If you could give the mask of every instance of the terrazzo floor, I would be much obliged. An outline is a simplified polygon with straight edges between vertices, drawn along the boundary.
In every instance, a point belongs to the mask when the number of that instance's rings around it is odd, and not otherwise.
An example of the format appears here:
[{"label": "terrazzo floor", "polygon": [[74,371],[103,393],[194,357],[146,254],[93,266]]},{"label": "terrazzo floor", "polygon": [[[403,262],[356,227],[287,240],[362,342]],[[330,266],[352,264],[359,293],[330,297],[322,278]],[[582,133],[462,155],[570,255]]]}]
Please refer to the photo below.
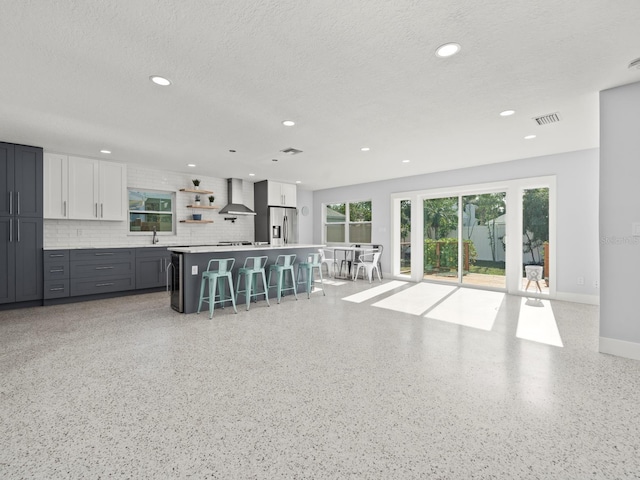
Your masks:
[{"label": "terrazzo floor", "polygon": [[248,310],[217,309],[211,321],[206,314],[181,315],[170,310],[165,292],[66,305],[0,312],[0,479],[122,478],[317,479],[640,479],[640,362],[598,353],[598,307],[555,301],[540,302],[506,295],[484,299],[459,288],[448,292],[386,279],[383,283],[337,282],[326,286],[326,295],[285,297],[280,305],[257,302]]}]

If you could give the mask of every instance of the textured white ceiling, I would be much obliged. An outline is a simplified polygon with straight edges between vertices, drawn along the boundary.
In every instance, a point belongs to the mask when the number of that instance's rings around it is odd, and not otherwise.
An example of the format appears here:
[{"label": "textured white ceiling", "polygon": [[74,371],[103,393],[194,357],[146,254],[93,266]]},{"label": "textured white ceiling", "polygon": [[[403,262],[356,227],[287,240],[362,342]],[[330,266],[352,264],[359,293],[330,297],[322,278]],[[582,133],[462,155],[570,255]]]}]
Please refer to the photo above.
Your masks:
[{"label": "textured white ceiling", "polygon": [[[100,158],[99,149],[111,149],[113,160],[211,176],[301,181],[302,188],[317,189],[582,149],[598,147],[598,91],[640,80],[640,70],[626,68],[640,53],[640,0],[305,0],[173,0],[0,1],[0,140],[43,146],[46,150]],[[444,60],[433,55],[436,47],[451,40],[462,44],[462,52]],[[531,117],[559,111],[561,123],[539,127]],[[162,89],[148,80],[153,73],[169,77],[174,85]],[[290,146],[304,151],[292,158],[278,152]],[[516,109],[515,116],[503,118],[497,114],[504,109]],[[295,119],[297,126],[286,128],[280,122]],[[527,134],[537,134],[536,140],[523,140]],[[198,165],[196,169],[185,167],[190,161]]]}]

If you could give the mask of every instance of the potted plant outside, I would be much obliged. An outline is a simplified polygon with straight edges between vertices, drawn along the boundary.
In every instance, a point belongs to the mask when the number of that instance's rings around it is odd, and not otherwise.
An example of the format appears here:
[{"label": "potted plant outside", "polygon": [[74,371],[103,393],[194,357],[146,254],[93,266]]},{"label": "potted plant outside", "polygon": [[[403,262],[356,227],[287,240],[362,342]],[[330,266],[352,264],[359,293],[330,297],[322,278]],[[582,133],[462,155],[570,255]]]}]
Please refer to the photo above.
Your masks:
[{"label": "potted plant outside", "polygon": [[199,179],[193,179],[192,182],[194,186],[194,189],[197,190],[199,189],[200,181]]},{"label": "potted plant outside", "polygon": [[212,195],[209,195],[208,198],[210,207],[211,205],[212,207],[215,199],[216,198]]},{"label": "potted plant outside", "polygon": [[198,194],[195,195],[194,205],[199,206],[200,204],[200,195]]}]

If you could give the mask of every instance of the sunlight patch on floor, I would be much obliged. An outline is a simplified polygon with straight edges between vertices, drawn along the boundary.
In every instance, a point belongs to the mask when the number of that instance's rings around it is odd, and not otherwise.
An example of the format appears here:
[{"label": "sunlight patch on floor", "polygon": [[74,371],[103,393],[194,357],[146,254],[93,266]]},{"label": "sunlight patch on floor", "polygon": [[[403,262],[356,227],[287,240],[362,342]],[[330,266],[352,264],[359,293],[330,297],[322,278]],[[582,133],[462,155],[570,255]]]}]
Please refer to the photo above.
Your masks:
[{"label": "sunlight patch on floor", "polygon": [[516,334],[516,337],[523,339],[554,346],[563,347],[563,345],[554,314],[549,300],[545,300],[530,298],[522,298]]},{"label": "sunlight patch on floor", "polygon": [[425,317],[442,321],[489,331],[492,329],[498,312],[506,294],[499,292],[494,292],[476,289],[459,289],[443,302],[425,315]]},{"label": "sunlight patch on floor", "polygon": [[356,303],[360,303],[392,290],[398,288],[407,284],[407,282],[399,281],[394,280],[390,282],[377,286],[349,296],[342,299],[344,300]]},{"label": "sunlight patch on floor", "polygon": [[451,293],[457,287],[451,286],[420,283],[414,286],[373,304],[373,306],[410,314],[421,315]]}]

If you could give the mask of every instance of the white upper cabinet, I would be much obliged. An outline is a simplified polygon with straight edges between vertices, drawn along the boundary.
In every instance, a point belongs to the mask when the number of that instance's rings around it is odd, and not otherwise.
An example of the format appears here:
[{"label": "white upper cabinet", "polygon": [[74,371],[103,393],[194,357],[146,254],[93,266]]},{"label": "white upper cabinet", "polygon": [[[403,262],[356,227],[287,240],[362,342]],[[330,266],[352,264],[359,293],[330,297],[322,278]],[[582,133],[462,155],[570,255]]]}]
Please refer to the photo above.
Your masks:
[{"label": "white upper cabinet", "polygon": [[127,214],[126,175],[126,165],[117,163],[100,161],[99,166],[99,218],[102,220],[126,220]]},{"label": "white upper cabinet", "polygon": [[297,188],[295,184],[290,184],[271,181],[267,181],[267,188],[268,192],[267,197],[269,206],[297,207]]},{"label": "white upper cabinet", "polygon": [[121,221],[126,220],[126,165],[112,162],[70,156],[45,154],[45,195],[47,200],[45,206],[45,218],[64,218],[80,220],[108,220]]},{"label": "white upper cabinet", "polygon": [[74,157],[69,157],[69,186],[70,218],[82,220],[93,220],[98,219],[98,205],[99,201],[98,186],[99,160]]},{"label": "white upper cabinet", "polygon": [[44,218],[51,219],[64,219],[69,218],[68,177],[68,157],[65,155],[44,153],[43,159],[44,175]]}]

